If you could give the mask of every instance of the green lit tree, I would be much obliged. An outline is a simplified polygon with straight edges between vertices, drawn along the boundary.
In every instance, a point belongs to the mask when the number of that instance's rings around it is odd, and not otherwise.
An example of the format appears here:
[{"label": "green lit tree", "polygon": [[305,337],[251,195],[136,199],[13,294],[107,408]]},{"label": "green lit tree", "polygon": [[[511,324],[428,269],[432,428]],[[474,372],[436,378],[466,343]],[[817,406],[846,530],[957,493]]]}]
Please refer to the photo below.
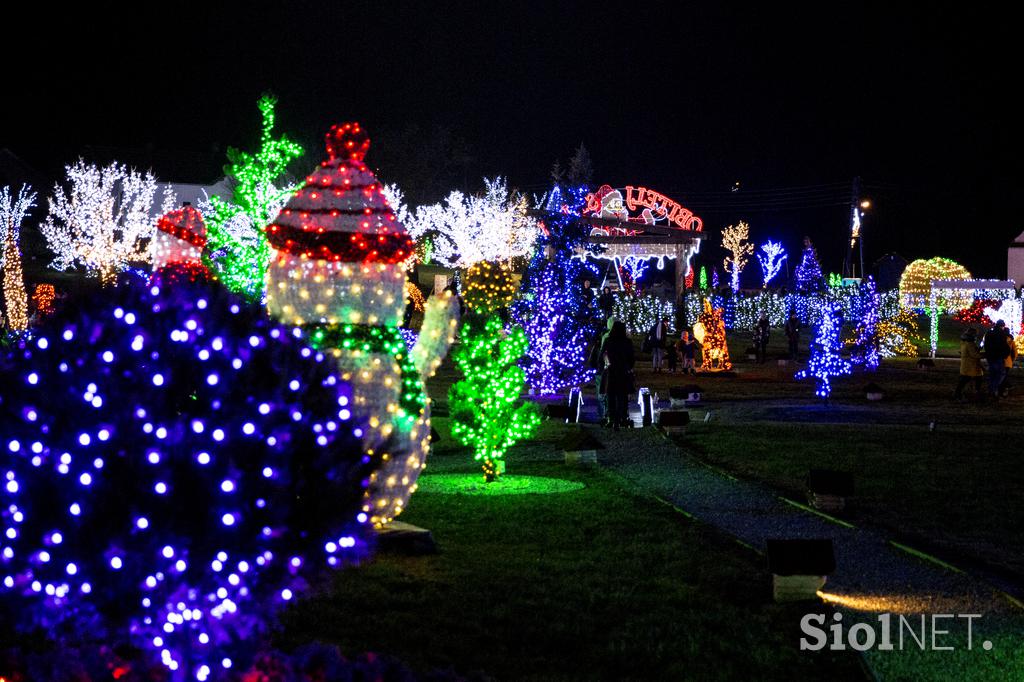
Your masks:
[{"label": "green lit tree", "polygon": [[[463,377],[448,391],[453,437],[473,449],[474,459],[482,464],[486,482],[497,481],[499,474],[499,463],[512,445],[528,436],[536,429],[540,420],[535,406],[524,402],[521,397],[525,384],[525,374],[518,364],[529,346],[523,329],[517,326],[506,332],[496,310],[508,300],[487,293],[496,290],[487,283],[477,287],[471,276],[467,282],[467,294],[472,287],[479,295],[467,295],[466,300],[469,311],[464,318],[461,331],[462,343],[453,353],[454,360]],[[493,278],[498,270],[496,266],[487,273]]]},{"label": "green lit tree", "polygon": [[225,167],[225,172],[231,182],[232,192],[230,200],[216,196],[210,197],[209,204],[202,207],[207,231],[207,243],[203,253],[203,262],[231,290],[254,300],[262,300],[271,249],[262,229],[274,219],[289,196],[297,189],[297,185],[286,183],[284,177],[289,163],[303,154],[303,148],[283,135],[277,138],[273,137],[276,97],[264,94],[257,103],[262,117],[260,149],[254,154],[229,147],[227,154],[229,162]]}]

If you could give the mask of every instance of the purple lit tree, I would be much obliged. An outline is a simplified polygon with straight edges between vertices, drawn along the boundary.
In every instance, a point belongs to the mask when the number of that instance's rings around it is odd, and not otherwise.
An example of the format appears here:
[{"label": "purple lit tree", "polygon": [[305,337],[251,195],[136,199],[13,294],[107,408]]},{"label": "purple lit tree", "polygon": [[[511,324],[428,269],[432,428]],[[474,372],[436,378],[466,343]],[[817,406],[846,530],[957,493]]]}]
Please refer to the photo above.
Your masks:
[{"label": "purple lit tree", "polygon": [[0,593],[25,630],[42,625],[56,638],[70,619],[91,619],[157,655],[174,675],[201,680],[245,658],[260,642],[268,615],[298,594],[319,571],[362,554],[367,520],[360,511],[367,476],[375,464],[360,448],[361,425],[350,411],[351,387],[339,377],[332,361],[308,346],[299,330],[274,324],[260,308],[193,274],[173,281],[126,281],[115,289],[74,301],[0,358],[0,383],[16,388],[0,397],[0,548]]},{"label": "purple lit tree", "polygon": [[851,358],[852,364],[863,366],[866,371],[876,371],[880,362],[880,338],[878,330],[880,298],[873,278],[869,276],[860,286],[859,296],[860,310],[860,321],[856,327]]},{"label": "purple lit tree", "polygon": [[803,293],[822,291],[825,287],[826,281],[819,262],[816,251],[810,239],[805,236],[802,260],[795,269],[796,290]]},{"label": "purple lit tree", "polygon": [[548,204],[549,215],[538,243],[538,249],[525,272],[518,300],[512,304],[513,320],[523,329],[530,344],[522,363],[530,389],[541,394],[549,394],[587,383],[593,376],[593,370],[586,365],[589,342],[596,336],[597,328],[594,317],[586,308],[582,288],[582,281],[595,275],[582,261],[573,256],[584,241],[585,229],[577,220],[586,194],[585,187],[561,191],[556,187]]}]

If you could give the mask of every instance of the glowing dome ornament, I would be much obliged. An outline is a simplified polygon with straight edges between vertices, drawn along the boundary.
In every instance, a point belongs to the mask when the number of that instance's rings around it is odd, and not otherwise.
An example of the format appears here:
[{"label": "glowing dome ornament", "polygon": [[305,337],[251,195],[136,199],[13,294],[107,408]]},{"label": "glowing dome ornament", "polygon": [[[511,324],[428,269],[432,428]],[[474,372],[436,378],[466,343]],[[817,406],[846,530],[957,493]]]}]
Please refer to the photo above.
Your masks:
[{"label": "glowing dome ornament", "polygon": [[[971,275],[968,270],[951,259],[935,257],[930,259],[918,259],[908,265],[901,276],[899,287],[901,305],[908,310],[927,310],[931,304],[932,282],[940,280],[971,280]],[[942,311],[955,311],[969,307],[974,299],[969,292],[954,289],[943,291],[937,302]]]},{"label": "glowing dome ornament", "polygon": [[399,330],[405,306],[406,261],[413,252],[414,244],[388,203],[379,182],[363,161],[370,140],[357,122],[332,126],[326,137],[327,159],[309,176],[265,230],[273,251],[268,277],[267,303],[272,314],[291,324],[306,326],[318,348],[330,348],[341,366],[343,378],[355,386],[352,410],[369,418],[363,441],[367,454],[381,459],[381,468],[371,474],[365,509],[374,525],[381,526],[400,514],[413,491],[430,445],[429,407],[423,385],[424,375],[435,370],[439,353],[442,358],[454,331],[451,300],[427,308],[419,343],[432,345],[419,354],[408,351]]}]

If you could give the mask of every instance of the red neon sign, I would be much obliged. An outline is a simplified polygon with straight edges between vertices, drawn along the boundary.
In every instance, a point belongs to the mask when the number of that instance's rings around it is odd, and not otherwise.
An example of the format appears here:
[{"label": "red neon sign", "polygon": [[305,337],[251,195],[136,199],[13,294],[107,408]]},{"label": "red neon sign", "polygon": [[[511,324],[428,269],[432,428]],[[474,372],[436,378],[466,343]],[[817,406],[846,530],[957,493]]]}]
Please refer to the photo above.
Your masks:
[{"label": "red neon sign", "polygon": [[[614,189],[607,185],[602,185],[595,193],[587,195],[585,213],[604,218],[653,225],[660,221],[665,221],[675,229],[698,232],[702,231],[703,223],[701,219],[677,202],[656,191],[643,187],[626,186],[623,190]],[[607,234],[637,234],[639,230],[626,230],[622,228],[601,229]],[[638,208],[640,213],[636,215]]]}]

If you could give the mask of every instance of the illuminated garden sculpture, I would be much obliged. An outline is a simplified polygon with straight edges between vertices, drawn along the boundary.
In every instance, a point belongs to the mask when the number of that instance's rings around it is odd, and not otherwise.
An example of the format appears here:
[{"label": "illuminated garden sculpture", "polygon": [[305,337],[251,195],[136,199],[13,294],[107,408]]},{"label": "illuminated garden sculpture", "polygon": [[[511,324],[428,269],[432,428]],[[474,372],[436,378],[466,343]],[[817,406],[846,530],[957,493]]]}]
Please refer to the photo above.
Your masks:
[{"label": "illuminated garden sculpture", "polygon": [[301,592],[318,571],[359,555],[368,519],[361,511],[367,473],[379,464],[363,454],[357,433],[366,427],[352,411],[352,391],[330,360],[309,347],[298,330],[272,323],[261,310],[207,282],[164,284],[159,277],[153,284],[136,281],[70,302],[0,360],[0,382],[17,390],[3,393],[0,409],[0,594],[19,627],[44,626],[58,640],[62,633],[89,631],[93,621],[118,641],[130,640],[155,654],[177,676],[203,680],[238,661],[260,643],[266,616]]},{"label": "illuminated garden sculpture", "polygon": [[[932,282],[938,280],[971,280],[971,273],[965,268],[951,259],[937,257],[929,259],[919,259],[912,262],[907,266],[901,276],[899,286],[901,305],[910,310],[927,311],[931,303]],[[974,299],[970,293],[954,289],[943,293],[938,303],[945,310],[953,311],[969,307]]]},{"label": "illuminated garden sculpture", "polygon": [[727,342],[724,318],[724,310],[720,308],[713,308],[710,301],[705,298],[703,311],[699,316],[693,328],[695,338],[701,344],[703,358],[702,371],[727,371],[732,369]]},{"label": "illuminated garden sculpture", "polygon": [[355,408],[369,416],[368,428],[361,435],[366,454],[382,459],[380,468],[372,472],[365,508],[375,526],[383,526],[403,511],[425,462],[430,446],[429,406],[424,383],[446,353],[455,329],[454,299],[435,297],[428,301],[417,345],[409,352],[399,329],[405,308],[406,261],[412,253],[413,243],[387,202],[378,181],[363,160],[371,142],[358,122],[333,126],[326,136],[328,158],[307,177],[265,231],[273,251],[268,274],[267,304],[272,314],[289,323],[306,328],[316,346],[329,351],[340,365],[343,378],[353,383]]}]

